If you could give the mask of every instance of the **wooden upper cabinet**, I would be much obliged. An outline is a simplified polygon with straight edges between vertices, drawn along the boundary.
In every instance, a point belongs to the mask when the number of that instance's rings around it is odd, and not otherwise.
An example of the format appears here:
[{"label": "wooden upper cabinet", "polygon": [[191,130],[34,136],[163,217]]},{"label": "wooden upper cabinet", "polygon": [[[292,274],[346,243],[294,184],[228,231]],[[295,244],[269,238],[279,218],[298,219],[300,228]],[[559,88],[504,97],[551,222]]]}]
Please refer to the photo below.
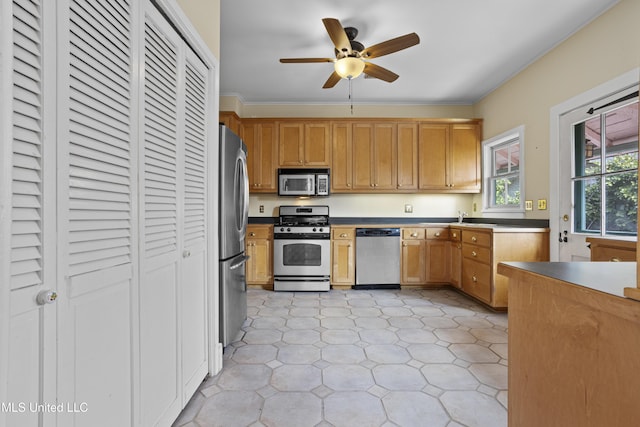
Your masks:
[{"label": "wooden upper cabinet", "polygon": [[277,128],[274,122],[245,122],[240,123],[240,136],[247,147],[247,168],[249,180],[249,188],[250,192],[273,193],[277,192]]},{"label": "wooden upper cabinet", "polygon": [[235,112],[227,111],[221,111],[219,114],[219,122],[222,123],[231,130],[238,135],[240,134],[240,120]]},{"label": "wooden upper cabinet", "polygon": [[480,126],[472,124],[453,124],[451,127],[451,137],[449,151],[450,155],[449,170],[449,180],[452,190],[456,191],[475,192],[480,192],[481,186],[481,167]]},{"label": "wooden upper cabinet", "polygon": [[330,180],[332,192],[340,192],[351,191],[353,186],[352,183],[352,124],[348,122],[336,122],[331,124],[331,175]]},{"label": "wooden upper cabinet", "polygon": [[397,189],[401,191],[417,190],[418,186],[418,128],[417,124],[407,123],[401,123],[397,125]]},{"label": "wooden upper cabinet", "polygon": [[352,130],[353,150],[353,189],[358,190],[379,191],[390,190],[395,190],[397,185],[397,130],[395,123],[355,123]]},{"label": "wooden upper cabinet", "polygon": [[331,146],[330,135],[330,126],[328,122],[281,122],[279,125],[279,167],[328,167],[330,163],[330,150]]},{"label": "wooden upper cabinet", "polygon": [[455,124],[421,123],[419,127],[418,144],[419,162],[419,189],[437,192],[452,192],[475,193],[480,191],[481,172],[480,167],[480,126],[476,124]]}]

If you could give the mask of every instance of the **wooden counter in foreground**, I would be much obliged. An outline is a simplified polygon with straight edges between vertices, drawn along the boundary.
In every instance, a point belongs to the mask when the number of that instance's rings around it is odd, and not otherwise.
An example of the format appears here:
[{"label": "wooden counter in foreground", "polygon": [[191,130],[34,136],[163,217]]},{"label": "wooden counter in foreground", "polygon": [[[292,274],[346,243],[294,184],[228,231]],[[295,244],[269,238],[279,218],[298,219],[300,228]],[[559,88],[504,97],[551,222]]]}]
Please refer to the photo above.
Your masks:
[{"label": "wooden counter in foreground", "polygon": [[509,392],[508,407],[509,426],[519,427],[560,426],[564,427],[639,426],[640,419],[640,302],[625,298],[623,288],[636,284],[636,263],[531,263],[509,262],[499,264],[498,273],[509,277],[509,318],[508,341],[509,367],[508,388]]}]

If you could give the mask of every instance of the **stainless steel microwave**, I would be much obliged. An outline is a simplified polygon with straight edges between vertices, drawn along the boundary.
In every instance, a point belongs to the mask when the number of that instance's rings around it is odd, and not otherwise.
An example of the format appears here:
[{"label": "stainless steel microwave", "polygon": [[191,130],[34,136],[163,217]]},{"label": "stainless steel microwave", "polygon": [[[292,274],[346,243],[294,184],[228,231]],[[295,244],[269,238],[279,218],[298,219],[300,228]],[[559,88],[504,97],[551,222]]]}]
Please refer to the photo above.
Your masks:
[{"label": "stainless steel microwave", "polygon": [[283,196],[328,196],[330,184],[329,182],[330,172],[329,168],[323,169],[281,168],[278,171],[278,195]]}]

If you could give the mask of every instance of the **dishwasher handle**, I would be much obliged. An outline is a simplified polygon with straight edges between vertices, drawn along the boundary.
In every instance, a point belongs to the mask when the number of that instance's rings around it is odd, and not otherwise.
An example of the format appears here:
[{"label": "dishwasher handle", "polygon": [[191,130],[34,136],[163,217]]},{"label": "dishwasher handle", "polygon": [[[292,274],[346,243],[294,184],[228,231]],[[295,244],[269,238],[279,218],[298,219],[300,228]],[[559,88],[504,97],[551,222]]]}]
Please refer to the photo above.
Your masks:
[{"label": "dishwasher handle", "polygon": [[400,236],[400,228],[356,228],[356,237],[391,237]]}]

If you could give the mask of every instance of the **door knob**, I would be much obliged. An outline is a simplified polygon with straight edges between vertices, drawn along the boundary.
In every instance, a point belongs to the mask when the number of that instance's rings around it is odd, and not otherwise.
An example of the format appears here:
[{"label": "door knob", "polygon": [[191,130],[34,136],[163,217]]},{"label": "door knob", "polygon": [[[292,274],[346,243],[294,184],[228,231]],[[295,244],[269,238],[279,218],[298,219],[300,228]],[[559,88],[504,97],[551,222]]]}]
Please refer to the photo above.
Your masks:
[{"label": "door knob", "polygon": [[38,305],[42,305],[54,303],[57,298],[57,294],[55,291],[49,290],[43,290],[38,293],[36,297],[36,301]]}]

